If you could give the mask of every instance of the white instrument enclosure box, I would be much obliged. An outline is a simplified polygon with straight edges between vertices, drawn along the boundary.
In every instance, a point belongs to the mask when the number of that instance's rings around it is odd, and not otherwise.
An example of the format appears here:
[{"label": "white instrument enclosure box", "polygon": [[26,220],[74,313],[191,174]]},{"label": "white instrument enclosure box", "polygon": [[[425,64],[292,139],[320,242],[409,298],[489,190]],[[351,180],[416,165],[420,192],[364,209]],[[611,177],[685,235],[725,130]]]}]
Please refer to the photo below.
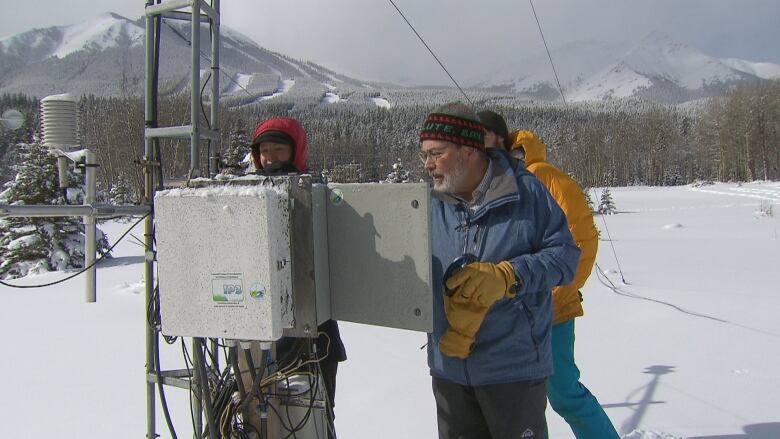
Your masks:
[{"label": "white instrument enclosure box", "polygon": [[289,200],[285,186],[219,186],[168,190],[159,192],[155,197],[155,211],[162,333],[171,336],[202,337],[271,341],[280,339],[284,328],[293,327]]}]

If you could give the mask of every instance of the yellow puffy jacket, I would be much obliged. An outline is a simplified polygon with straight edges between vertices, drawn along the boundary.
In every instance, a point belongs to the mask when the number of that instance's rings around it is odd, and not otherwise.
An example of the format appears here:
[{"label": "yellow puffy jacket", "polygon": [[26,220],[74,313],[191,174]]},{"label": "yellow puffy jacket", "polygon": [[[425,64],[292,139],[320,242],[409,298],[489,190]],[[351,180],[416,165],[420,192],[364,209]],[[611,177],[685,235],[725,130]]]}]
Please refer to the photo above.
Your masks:
[{"label": "yellow puffy jacket", "polygon": [[525,152],[525,162],[527,170],[534,174],[547,188],[566,216],[570,231],[581,252],[574,280],[570,284],[553,288],[553,324],[561,323],[584,314],[579,290],[583,287],[592,270],[595,261],[598,245],[598,233],[594,224],[593,216],[582,188],[577,182],[565,173],[546,162],[546,146],[532,131],[521,130],[511,133],[512,151],[522,148]]}]

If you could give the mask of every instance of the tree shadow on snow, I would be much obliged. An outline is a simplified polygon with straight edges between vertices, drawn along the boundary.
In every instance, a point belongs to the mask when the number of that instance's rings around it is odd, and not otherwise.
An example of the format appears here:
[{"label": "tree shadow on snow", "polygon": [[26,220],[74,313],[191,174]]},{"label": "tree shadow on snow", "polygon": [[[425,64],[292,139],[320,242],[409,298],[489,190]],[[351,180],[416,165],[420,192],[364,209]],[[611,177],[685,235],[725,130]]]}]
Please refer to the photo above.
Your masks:
[{"label": "tree shadow on snow", "polygon": [[762,423],[743,426],[744,434],[719,435],[715,436],[711,435],[707,436],[692,436],[687,439],[773,439],[780,438],[780,422],[771,422],[769,423]]},{"label": "tree shadow on snow", "polygon": [[143,254],[138,256],[122,256],[116,257],[106,258],[97,263],[97,267],[100,268],[129,265],[144,262],[144,258]]}]

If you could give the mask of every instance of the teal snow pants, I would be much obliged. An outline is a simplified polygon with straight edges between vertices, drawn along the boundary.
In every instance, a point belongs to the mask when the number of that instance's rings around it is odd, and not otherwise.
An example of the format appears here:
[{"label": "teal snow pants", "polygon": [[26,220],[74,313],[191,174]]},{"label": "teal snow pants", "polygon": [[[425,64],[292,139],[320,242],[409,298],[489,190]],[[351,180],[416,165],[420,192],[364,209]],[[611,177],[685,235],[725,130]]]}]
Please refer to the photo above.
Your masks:
[{"label": "teal snow pants", "polygon": [[580,371],[575,363],[574,354],[574,319],[552,326],[552,346],[554,374],[548,378],[547,387],[547,394],[551,407],[567,421],[577,439],[619,439],[617,432],[596,398],[580,381]]}]

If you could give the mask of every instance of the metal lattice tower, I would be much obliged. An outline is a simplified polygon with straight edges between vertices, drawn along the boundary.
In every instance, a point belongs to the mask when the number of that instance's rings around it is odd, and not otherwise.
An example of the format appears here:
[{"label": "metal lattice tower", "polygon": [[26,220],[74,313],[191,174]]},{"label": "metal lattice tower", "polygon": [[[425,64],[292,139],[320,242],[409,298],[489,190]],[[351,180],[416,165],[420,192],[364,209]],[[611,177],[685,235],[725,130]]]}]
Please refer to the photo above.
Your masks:
[{"label": "metal lattice tower", "polygon": [[[220,139],[218,118],[219,96],[220,0],[212,0],[210,5],[204,0],[145,0],[146,33],[145,78],[145,151],[143,160],[145,180],[145,202],[152,205],[156,188],[162,185],[163,179],[159,154],[159,140],[164,138],[173,139],[191,139],[189,178],[199,177],[201,173],[200,152],[202,141],[207,143],[209,162],[209,176],[215,176],[217,171],[217,153]],[[158,127],[158,79],[160,60],[160,43],[161,23],[163,19],[186,21],[191,22],[191,63],[190,68],[191,116],[190,125],[163,127]],[[193,372],[177,370],[161,372],[156,369],[157,329],[147,323],[145,331],[146,335],[147,439],[153,439],[158,436],[155,432],[155,413],[156,385],[161,384],[189,389],[194,393],[193,406],[195,434],[202,429],[200,413],[205,414],[209,435],[212,439],[217,436],[210,400],[200,396],[209,394],[208,380],[199,378],[205,375],[203,354],[204,339],[193,338],[194,366]],[[201,64],[201,27],[204,23],[209,24],[211,47],[210,127],[204,127],[200,119],[201,105]],[[154,239],[153,218],[150,214],[145,223],[145,246],[146,250],[145,279],[146,290],[145,299],[148,310],[154,299]]]}]

